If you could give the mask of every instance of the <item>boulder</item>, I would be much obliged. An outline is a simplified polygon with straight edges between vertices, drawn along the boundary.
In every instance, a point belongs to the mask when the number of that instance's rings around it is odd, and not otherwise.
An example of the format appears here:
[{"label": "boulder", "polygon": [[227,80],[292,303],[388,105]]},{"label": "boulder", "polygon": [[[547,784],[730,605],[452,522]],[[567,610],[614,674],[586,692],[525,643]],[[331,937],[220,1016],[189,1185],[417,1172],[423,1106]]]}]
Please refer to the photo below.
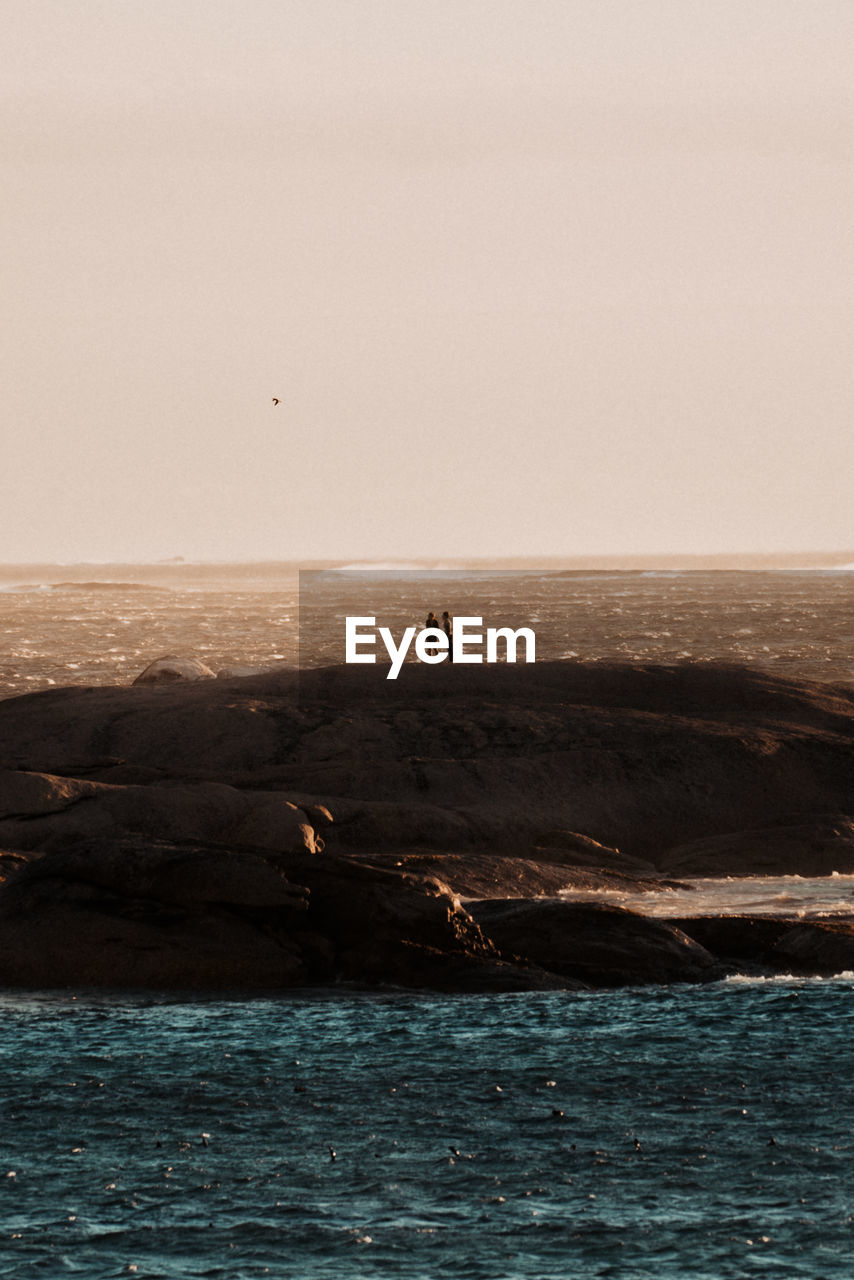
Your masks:
[{"label": "boulder", "polygon": [[599,987],[653,983],[704,982],[721,977],[724,970],[707,950],[675,926],[620,908],[599,903],[581,904],[552,899],[475,901],[467,904],[470,913],[506,959],[520,955],[547,970]]},{"label": "boulder", "polygon": [[685,929],[732,971],[770,975],[784,973],[801,975],[830,976],[854,969],[854,920],[835,918],[801,920],[793,918],[743,915],[694,917],[671,922]]},{"label": "boulder", "polygon": [[177,682],[196,681],[216,678],[215,673],[199,659],[172,655],[166,655],[151,662],[133,681],[133,685],[173,684]]},{"label": "boulder", "polygon": [[782,934],[775,945],[772,959],[775,971],[779,972],[787,968],[802,974],[830,976],[854,971],[854,921],[806,921],[795,923]]}]

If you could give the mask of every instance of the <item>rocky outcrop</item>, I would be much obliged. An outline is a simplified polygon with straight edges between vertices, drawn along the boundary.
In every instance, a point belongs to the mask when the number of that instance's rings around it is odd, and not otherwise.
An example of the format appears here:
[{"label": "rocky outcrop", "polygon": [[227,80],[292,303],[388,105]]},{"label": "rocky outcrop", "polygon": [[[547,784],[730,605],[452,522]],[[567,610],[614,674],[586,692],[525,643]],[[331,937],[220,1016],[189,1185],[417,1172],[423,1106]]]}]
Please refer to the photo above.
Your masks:
[{"label": "rocky outcrop", "polygon": [[[618,869],[667,868],[667,851],[696,841],[774,826],[804,827],[825,814],[854,814],[854,776],[849,765],[854,728],[854,693],[729,667],[648,668],[545,663],[534,666],[407,668],[397,682],[387,681],[383,667],[356,667],[158,686],[54,690],[0,702],[0,761],[26,770],[111,783],[166,779],[225,783],[239,789],[297,794],[326,806],[336,818],[337,840],[353,849],[430,847],[441,850],[486,849],[511,853],[555,845],[553,833],[568,833],[576,842],[566,850],[584,865],[599,857]],[[806,846],[802,871],[811,869]]]},{"label": "rocky outcrop", "polygon": [[14,849],[46,851],[63,848],[67,843],[89,837],[110,836],[117,838],[132,833],[174,840],[224,841],[282,852],[304,849],[311,853],[319,853],[325,845],[318,829],[331,823],[331,814],[320,805],[309,806],[310,814],[278,793],[241,791],[222,783],[202,782],[187,784],[159,780],[148,786],[106,784],[10,770],[0,770],[0,846]]},{"label": "rocky outcrop", "polygon": [[[698,981],[717,971],[709,957],[731,961],[712,925],[679,928],[599,905],[518,901],[566,889],[652,888],[665,876],[854,870],[854,778],[850,766],[854,719],[853,692],[734,668],[617,666],[546,663],[535,666],[408,668],[392,683],[382,667],[333,668],[299,674],[287,669],[241,679],[182,679],[133,687],[53,690],[0,702],[0,983],[60,980],[143,985],[254,986],[340,980],[471,989],[577,982]],[[844,934],[795,935],[774,939],[772,964],[798,952],[804,965],[845,950]],[[502,902],[470,907],[459,896]]]},{"label": "rocky outcrop", "polygon": [[599,987],[650,983],[703,982],[722,976],[724,969],[704,947],[673,925],[613,906],[598,903],[584,904],[537,899],[531,900],[493,900],[469,904],[470,913],[506,957],[523,956],[550,971]]},{"label": "rocky outcrop", "polygon": [[688,918],[670,923],[687,931],[721,961],[729,971],[768,975],[783,974],[830,976],[854,970],[854,920],[836,919],[805,920],[744,915]]},{"label": "rocky outcrop", "polygon": [[[0,887],[0,982],[8,986],[45,987],[91,986],[188,989],[269,988],[302,984],[310,978],[302,948],[290,937],[287,922],[306,915],[308,895],[302,887],[291,885],[279,870],[259,855],[136,839],[74,841],[67,849],[32,857]],[[281,922],[278,929],[269,929],[252,914],[273,909]]]},{"label": "rocky outcrop", "polygon": [[263,990],[335,982],[460,990],[553,988],[577,985],[530,965],[505,960],[448,888],[436,878],[303,854],[267,856],[262,851],[124,837],[76,840],[60,850],[18,859],[0,890],[0,983],[7,986],[63,987],[85,985],[131,988]]},{"label": "rocky outcrop", "polygon": [[310,897],[309,918],[314,929],[335,942],[335,978],[371,983],[475,989],[488,985],[503,989],[574,985],[547,974],[522,956],[506,960],[462,905],[458,896],[439,877],[415,873],[407,869],[376,866],[348,859],[324,856],[320,859],[290,859],[287,874],[307,886]]}]

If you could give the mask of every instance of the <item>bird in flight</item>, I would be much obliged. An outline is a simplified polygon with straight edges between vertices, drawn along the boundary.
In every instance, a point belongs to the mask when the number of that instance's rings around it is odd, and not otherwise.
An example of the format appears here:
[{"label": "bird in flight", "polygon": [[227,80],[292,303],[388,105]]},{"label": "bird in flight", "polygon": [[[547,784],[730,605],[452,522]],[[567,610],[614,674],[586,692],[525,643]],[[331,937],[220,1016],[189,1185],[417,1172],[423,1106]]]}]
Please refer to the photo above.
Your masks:
[{"label": "bird in flight", "polygon": [[271,402],[275,405],[278,405],[280,402],[279,398],[273,397]]}]

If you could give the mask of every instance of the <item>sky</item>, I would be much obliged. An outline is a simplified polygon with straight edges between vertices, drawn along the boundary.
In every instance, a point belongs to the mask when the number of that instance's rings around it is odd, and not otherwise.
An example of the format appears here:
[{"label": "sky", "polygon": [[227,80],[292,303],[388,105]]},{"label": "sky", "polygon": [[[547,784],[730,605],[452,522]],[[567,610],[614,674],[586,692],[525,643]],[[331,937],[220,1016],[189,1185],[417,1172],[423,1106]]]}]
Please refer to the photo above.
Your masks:
[{"label": "sky", "polygon": [[0,0],[4,50],[0,93],[3,371],[0,561],[485,557],[810,551],[854,548],[849,480],[854,473],[853,82],[854,7],[849,0],[31,0]]}]

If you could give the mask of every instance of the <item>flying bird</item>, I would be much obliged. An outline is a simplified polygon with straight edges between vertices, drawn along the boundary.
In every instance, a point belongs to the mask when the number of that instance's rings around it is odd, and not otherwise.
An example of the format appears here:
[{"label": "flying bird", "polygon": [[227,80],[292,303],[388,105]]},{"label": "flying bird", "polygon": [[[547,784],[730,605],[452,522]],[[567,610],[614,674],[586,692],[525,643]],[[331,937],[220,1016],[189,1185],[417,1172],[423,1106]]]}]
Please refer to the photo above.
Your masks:
[{"label": "flying bird", "polygon": [[271,402],[275,405],[278,405],[281,401],[277,398],[273,397]]}]

